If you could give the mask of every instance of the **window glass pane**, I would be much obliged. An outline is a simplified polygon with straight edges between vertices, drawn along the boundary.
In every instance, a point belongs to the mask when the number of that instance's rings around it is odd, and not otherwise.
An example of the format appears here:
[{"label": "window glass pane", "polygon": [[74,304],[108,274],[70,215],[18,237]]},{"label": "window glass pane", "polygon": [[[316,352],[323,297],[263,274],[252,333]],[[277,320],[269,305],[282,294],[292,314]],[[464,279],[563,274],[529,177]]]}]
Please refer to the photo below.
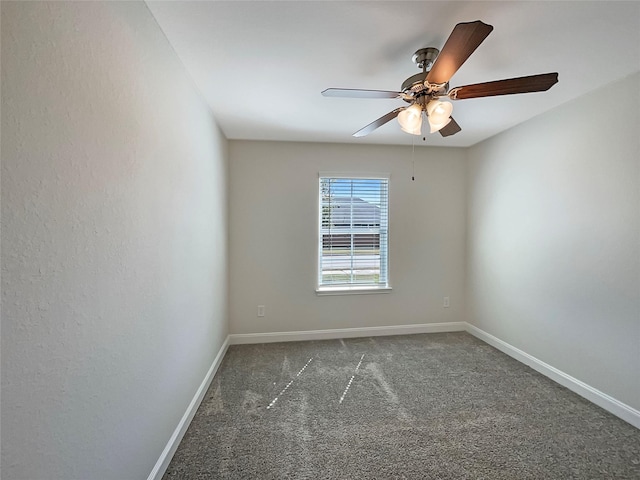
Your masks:
[{"label": "window glass pane", "polygon": [[387,285],[387,277],[388,179],[372,178],[342,178],[320,177],[320,232],[319,285]]}]

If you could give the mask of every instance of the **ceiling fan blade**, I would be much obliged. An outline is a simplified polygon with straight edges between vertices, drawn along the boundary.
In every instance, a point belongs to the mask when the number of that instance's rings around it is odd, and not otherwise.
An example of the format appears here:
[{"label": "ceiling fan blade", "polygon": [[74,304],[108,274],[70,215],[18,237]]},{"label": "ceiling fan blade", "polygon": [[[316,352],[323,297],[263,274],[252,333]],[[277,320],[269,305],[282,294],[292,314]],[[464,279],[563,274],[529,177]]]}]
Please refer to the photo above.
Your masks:
[{"label": "ceiling fan blade", "polygon": [[426,78],[429,83],[436,84],[442,84],[448,82],[460,67],[493,30],[493,26],[484,23],[478,20],[473,22],[460,23],[456,25],[436,59]]},{"label": "ceiling fan blade", "polygon": [[354,137],[362,137],[367,135],[376,129],[397,117],[399,113],[405,109],[405,107],[400,107],[390,112],[371,123],[353,134]]},{"label": "ceiling fan blade", "polygon": [[444,137],[450,136],[455,134],[461,131],[461,128],[453,118],[454,117],[450,117],[451,121],[444,127],[439,130],[439,133]]},{"label": "ceiling fan blade", "polygon": [[402,98],[402,92],[377,90],[347,89],[329,88],[321,92],[322,95],[326,97],[358,98],[380,98],[387,99]]},{"label": "ceiling fan blade", "polygon": [[448,96],[453,100],[515,94],[545,91],[552,87],[558,80],[558,72],[550,73],[522,77],[482,83],[457,87],[450,90]]}]

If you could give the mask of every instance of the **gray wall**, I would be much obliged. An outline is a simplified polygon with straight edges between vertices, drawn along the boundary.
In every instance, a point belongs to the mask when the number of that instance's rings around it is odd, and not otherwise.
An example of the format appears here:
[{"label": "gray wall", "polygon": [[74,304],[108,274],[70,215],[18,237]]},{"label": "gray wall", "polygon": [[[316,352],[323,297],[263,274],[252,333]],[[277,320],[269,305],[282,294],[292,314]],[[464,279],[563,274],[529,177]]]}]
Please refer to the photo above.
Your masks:
[{"label": "gray wall", "polygon": [[600,94],[582,97],[475,146],[469,150],[468,193],[468,321],[504,341],[635,408],[640,409],[640,155],[640,74],[610,85],[605,91],[615,92],[615,102],[602,104]]},{"label": "gray wall", "polygon": [[[464,194],[465,150],[453,148],[415,148],[415,179],[412,183],[411,144],[404,147],[299,143],[230,141],[230,332],[235,333],[276,332],[463,321],[465,210]],[[318,172],[353,172],[390,173],[389,275],[393,292],[373,295],[317,296],[315,292],[317,278]],[[257,318],[257,305],[266,305],[266,317]],[[443,308],[443,296],[450,296],[451,308]]]},{"label": "gray wall", "polygon": [[226,141],[143,2],[116,2],[22,3],[2,2],[2,477],[6,479],[146,479],[212,363],[227,334],[227,259]]}]

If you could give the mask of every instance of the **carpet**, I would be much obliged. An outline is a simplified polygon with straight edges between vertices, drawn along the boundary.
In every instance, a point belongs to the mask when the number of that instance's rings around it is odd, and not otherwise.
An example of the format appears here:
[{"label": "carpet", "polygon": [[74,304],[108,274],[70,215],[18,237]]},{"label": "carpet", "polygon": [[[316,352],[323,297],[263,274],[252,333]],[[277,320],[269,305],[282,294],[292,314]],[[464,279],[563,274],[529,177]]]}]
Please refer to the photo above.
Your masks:
[{"label": "carpet", "polygon": [[640,479],[640,431],[563,387],[465,332],[231,346],[162,480],[183,479],[623,479]]}]

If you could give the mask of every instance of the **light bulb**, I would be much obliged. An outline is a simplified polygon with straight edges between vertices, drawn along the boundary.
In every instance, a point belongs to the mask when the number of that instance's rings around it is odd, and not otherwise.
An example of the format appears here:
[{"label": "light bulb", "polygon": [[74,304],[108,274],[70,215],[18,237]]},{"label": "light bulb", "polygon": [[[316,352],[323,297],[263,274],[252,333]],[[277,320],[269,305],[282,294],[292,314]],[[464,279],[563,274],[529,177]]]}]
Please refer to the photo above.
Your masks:
[{"label": "light bulb", "polygon": [[398,121],[403,131],[410,134],[417,135],[421,135],[422,117],[422,109],[420,105],[416,104],[413,104],[406,108],[398,114]]}]

